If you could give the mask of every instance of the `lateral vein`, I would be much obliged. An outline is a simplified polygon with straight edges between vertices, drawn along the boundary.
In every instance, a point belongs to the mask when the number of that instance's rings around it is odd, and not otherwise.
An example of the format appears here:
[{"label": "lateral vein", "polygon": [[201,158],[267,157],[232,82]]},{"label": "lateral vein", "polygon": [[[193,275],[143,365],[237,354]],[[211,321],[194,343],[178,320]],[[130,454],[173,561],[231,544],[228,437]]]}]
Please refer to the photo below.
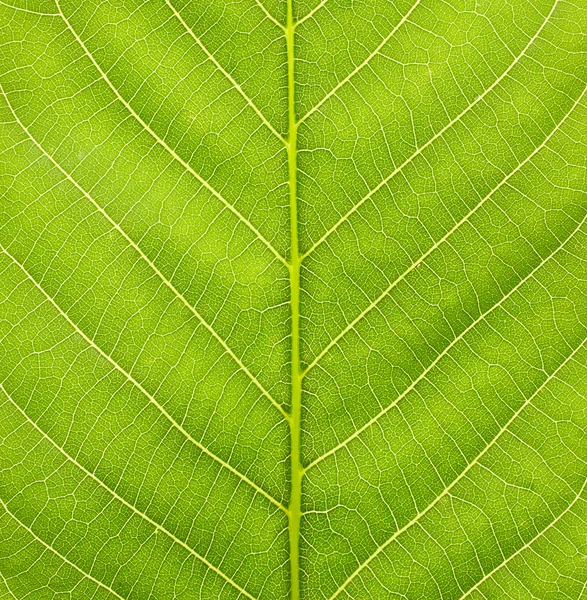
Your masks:
[{"label": "lateral vein", "polygon": [[296,27],[300,25],[305,21],[310,18],[325,5],[328,1],[329,0],[321,0],[316,6],[303,17],[294,23],[294,27]]},{"label": "lateral vein", "polygon": [[192,37],[208,58],[227,79],[259,117],[272,133],[285,145],[287,145],[287,141],[274,127],[271,123],[264,115],[229,72],[225,70],[211,52],[210,53],[203,43],[195,33],[191,27],[189,27],[177,9],[173,5],[170,0],[164,0],[173,13],[175,17],[179,20],[186,31]]},{"label": "lateral vein", "polygon": [[44,439],[48,441],[68,460],[109,493],[120,502],[159,531],[163,533],[176,543],[180,545],[196,558],[251,600],[258,600],[249,593],[211,563],[204,557],[198,553],[185,542],[170,532],[164,527],[152,519],[129,502],[108,486],[92,472],[87,469],[72,457],[38,426],[20,407],[11,397],[5,389],[2,383],[0,383],[0,388],[16,408]]},{"label": "lateral vein", "polygon": [[380,189],[399,173],[437,139],[454,126],[459,121],[503,80],[526,53],[539,36],[542,31],[549,21],[559,1],[555,1],[549,13],[539,28],[520,53],[502,74],[470,104],[460,113],[435,134],[400,165],[371,190],[327,231],[311,248],[302,255],[302,261],[312,253],[342,224],[370,198]]},{"label": "lateral vein", "polygon": [[80,336],[130,382],[166,417],[170,424],[182,434],[188,440],[205,454],[238,477],[276,506],[285,512],[288,512],[282,505],[267,492],[243,474],[212,452],[187,432],[140,382],[118,364],[110,355],[105,352],[82,330],[30,274],[23,265],[4,248],[0,245],[0,251],[13,261],[16,266],[20,269],[27,278],[43,295],[76,332]]},{"label": "lateral vein", "polygon": [[371,54],[359,65],[343,79],[298,121],[298,126],[302,123],[312,114],[317,110],[333,95],[376,56],[383,47],[393,36],[397,31],[409,18],[412,13],[416,8],[420,4],[421,0],[416,0],[415,2],[407,12],[393,28],[389,34],[385,37]]},{"label": "lateral vein", "polygon": [[243,215],[229,202],[206,180],[172,149],[142,118],[123,97],[100,66],[77,33],[73,28],[64,14],[61,8],[59,0],[55,0],[56,5],[62,19],[69,30],[97,70],[100,76],[107,84],[117,98],[134,118],[152,137],[161,146],[178,162],[189,172],[213,195],[218,199],[250,229],[265,245],[275,256],[282,263],[287,266],[287,262],[273,246],[249,220]]},{"label": "lateral vein", "polygon": [[425,259],[448,239],[480,209],[501,187],[539,152],[543,149],[551,138],[555,134],[581,101],[587,90],[587,85],[568,111],[539,145],[511,171],[489,192],[460,220],[399,276],[365,309],[356,317],[334,338],[328,344],[314,359],[302,374],[302,378],[318,363],[320,359],[350,331],[394,289],[411,272],[421,264]]},{"label": "lateral vein", "polygon": [[[59,552],[49,544],[43,540],[29,527],[21,521],[15,514],[10,511],[4,501],[0,498],[0,504],[5,512],[7,514],[23,528],[36,540],[67,564],[77,571],[82,575],[100,587],[106,590],[120,600],[127,600],[110,587],[83,570],[70,560]],[[11,590],[9,589],[10,593],[15,597]]]},{"label": "lateral vein", "polygon": [[[377,556],[405,531],[420,520],[427,513],[443,498],[454,488],[479,461],[489,450],[509,427],[519,415],[530,403],[534,398],[558,373],[568,362],[572,360],[576,353],[583,348],[586,340],[584,339],[580,345],[572,351],[570,355],[563,361],[525,401],[511,417],[508,421],[485,447],[454,481],[439,494],[423,511],[419,512],[416,516],[397,531],[362,563],[345,581],[330,598],[329,600],[334,600],[357,575]],[[582,487],[578,494],[570,505],[563,513],[564,514],[573,504],[581,494],[585,486],[584,482]]]},{"label": "lateral vein", "polygon": [[33,136],[17,115],[1,85],[0,91],[3,95],[12,114],[16,121],[36,147],[43,153],[71,184],[83,194],[109,222],[115,230],[119,232],[130,245],[149,266],[166,286],[192,313],[207,330],[222,346],[227,353],[258,388],[265,397],[279,410],[283,417],[287,419],[288,415],[281,406],[264,387],[242,361],[231,349],[226,342],[175,287],[121,227],[89,193],[49,154]]},{"label": "lateral vein", "polygon": [[333,448],[309,464],[304,470],[305,473],[329,456],[335,453],[346,445],[375,423],[384,415],[392,409],[402,399],[417,386],[417,384],[425,378],[448,352],[473,329],[490,314],[507,300],[512,295],[529,280],[534,277],[536,273],[564,247],[581,228],[587,219],[587,214],[568,238],[547,257],[538,264],[527,276],[522,279],[506,294],[496,303],[489,308],[476,319],[447,345],[444,349],[424,371],[390,404],[357,430],[350,436]]},{"label": "lateral vein", "polygon": [[261,0],[254,0],[257,4],[265,14],[268,19],[270,20],[281,29],[284,31],[286,30],[286,27],[275,18],[268,10],[264,5]]},{"label": "lateral vein", "polygon": [[[459,600],[463,600],[479,587],[480,585],[522,552],[534,544],[535,541],[541,537],[561,520],[574,506],[582,497],[587,485],[587,478],[582,485],[581,488],[571,502],[560,515],[532,538],[506,559],[504,560],[489,572],[463,595]],[[578,600],[582,599],[582,593],[579,594]],[[583,585],[583,591],[587,586],[587,582]]]},{"label": "lateral vein", "polygon": [[4,584],[5,587],[10,595],[14,600],[18,600],[15,595],[12,591],[8,584],[8,582],[5,576],[1,573],[0,574],[0,579]]}]

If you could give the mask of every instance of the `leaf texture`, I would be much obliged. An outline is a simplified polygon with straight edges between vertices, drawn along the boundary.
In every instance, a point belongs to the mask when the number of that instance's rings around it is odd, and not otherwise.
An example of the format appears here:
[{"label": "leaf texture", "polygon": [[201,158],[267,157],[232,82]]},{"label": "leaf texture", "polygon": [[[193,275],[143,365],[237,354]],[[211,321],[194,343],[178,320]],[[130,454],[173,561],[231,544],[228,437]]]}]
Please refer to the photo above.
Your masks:
[{"label": "leaf texture", "polygon": [[583,0],[83,0],[0,0],[0,599],[241,600],[587,599],[587,6]]}]

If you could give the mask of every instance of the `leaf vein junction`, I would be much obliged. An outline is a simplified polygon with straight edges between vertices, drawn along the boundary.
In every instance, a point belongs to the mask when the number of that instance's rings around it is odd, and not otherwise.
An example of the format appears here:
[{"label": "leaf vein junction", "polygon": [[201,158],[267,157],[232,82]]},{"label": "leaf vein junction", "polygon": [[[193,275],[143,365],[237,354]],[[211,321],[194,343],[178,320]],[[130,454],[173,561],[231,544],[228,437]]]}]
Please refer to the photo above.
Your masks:
[{"label": "leaf vein junction", "polygon": [[[459,483],[466,475],[471,470],[496,442],[534,398],[558,373],[562,368],[572,360],[576,354],[584,347],[586,339],[584,339],[578,347],[573,350],[570,354],[543,382],[526,400],[511,417],[508,421],[485,447],[452,483],[447,487],[422,511],[395,533],[363,562],[345,581],[329,599],[334,600],[359,573],[395,540],[403,533],[413,525],[419,522],[423,516],[427,513]],[[580,490],[570,504],[556,520],[564,515],[573,505],[581,495],[584,488],[587,483],[587,478],[582,485]],[[536,537],[525,545],[527,546],[532,543]]]},{"label": "leaf vein junction", "polygon": [[[229,583],[236,589],[251,600],[257,600],[255,598],[225,574],[212,564],[203,556],[198,553],[185,542],[170,532],[160,524],[141,511],[108,486],[99,478],[72,457],[51,438],[34,423],[30,418],[11,397],[5,389],[2,383],[0,383],[0,388],[16,408],[30,424],[68,460],[113,496],[117,500],[128,508],[138,516],[166,535],[174,542],[181,546],[210,569],[216,573]],[[0,498],[0,502],[8,512],[4,503]],[[43,543],[35,534],[32,534]]]},{"label": "leaf vein junction", "polygon": [[58,0],[56,0],[56,5],[65,24],[79,45],[97,70],[100,76],[107,84],[117,98],[134,118],[153,139],[160,145],[178,162],[189,172],[211,193],[217,198],[247,226],[266,246],[275,256],[279,261],[286,265],[286,261],[274,247],[261,233],[256,227],[216,190],[196,171],[183,159],[149,126],[123,97],[113,84],[67,19],[62,10]]},{"label": "leaf vein junction", "polygon": [[287,512],[286,508],[268,493],[243,474],[216,455],[189,434],[169,413],[143,385],[124,369],[109,355],[100,348],[92,339],[87,336],[69,316],[28,272],[23,265],[14,258],[7,250],[0,246],[0,251],[13,261],[31,282],[47,299],[75,331],[79,335],[83,338],[88,345],[92,347],[143,394],[166,418],[172,426],[201,451],[249,485],[282,511]]},{"label": "leaf vein junction", "polygon": [[120,233],[129,244],[149,266],[156,275],[189,310],[208,331],[221,345],[225,351],[258,388],[261,392],[279,411],[285,418],[289,418],[280,403],[275,400],[272,396],[241,360],[213,328],[162,273],[125,231],[109,215],[102,206],[98,204],[90,194],[48,153],[32,135],[26,126],[22,123],[1,86],[0,91],[4,96],[12,114],[17,122],[33,143],[54,165],[97,209],[108,221],[116,231]]}]

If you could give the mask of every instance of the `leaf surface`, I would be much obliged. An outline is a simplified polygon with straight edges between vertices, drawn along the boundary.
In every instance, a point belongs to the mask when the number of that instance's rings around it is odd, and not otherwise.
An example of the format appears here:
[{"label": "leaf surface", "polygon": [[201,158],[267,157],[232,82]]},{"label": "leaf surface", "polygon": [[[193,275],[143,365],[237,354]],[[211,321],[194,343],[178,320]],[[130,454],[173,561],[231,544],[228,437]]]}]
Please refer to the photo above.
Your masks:
[{"label": "leaf surface", "polygon": [[149,0],[0,0],[0,598],[276,600],[585,599],[587,593],[587,7],[582,0],[313,0]]}]

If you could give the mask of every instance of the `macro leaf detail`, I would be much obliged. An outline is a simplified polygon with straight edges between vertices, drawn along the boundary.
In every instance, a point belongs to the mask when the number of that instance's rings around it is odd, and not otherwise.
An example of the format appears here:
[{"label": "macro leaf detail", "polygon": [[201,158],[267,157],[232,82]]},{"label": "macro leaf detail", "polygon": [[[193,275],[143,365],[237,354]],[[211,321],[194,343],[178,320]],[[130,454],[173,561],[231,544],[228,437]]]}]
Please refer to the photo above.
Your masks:
[{"label": "macro leaf detail", "polygon": [[0,599],[241,600],[587,599],[587,5],[581,0],[212,0],[0,0]]}]

